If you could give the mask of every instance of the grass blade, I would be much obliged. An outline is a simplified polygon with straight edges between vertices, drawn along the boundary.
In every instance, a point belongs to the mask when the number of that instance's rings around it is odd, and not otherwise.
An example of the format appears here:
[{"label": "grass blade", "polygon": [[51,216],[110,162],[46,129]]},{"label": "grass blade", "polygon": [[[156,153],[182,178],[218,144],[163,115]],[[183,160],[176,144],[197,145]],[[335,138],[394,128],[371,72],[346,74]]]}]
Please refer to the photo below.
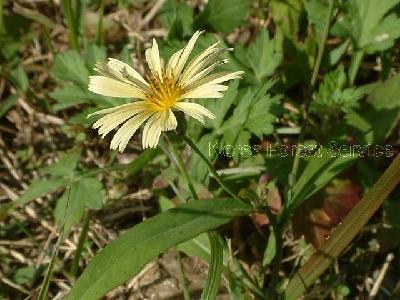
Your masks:
[{"label": "grass blade", "polygon": [[364,226],[400,181],[400,155],[398,155],[385,172],[365,195],[361,201],[355,206],[336,229],[332,235],[322,246],[306,263],[294,276],[289,283],[285,293],[285,300],[294,300],[299,298],[311,284],[313,284],[319,277],[340,254]]},{"label": "grass blade", "polygon": [[218,293],[219,284],[222,272],[224,267],[223,264],[223,248],[224,250],[222,238],[215,232],[209,232],[208,237],[210,242],[211,250],[211,259],[208,272],[206,283],[201,296],[201,300],[211,300],[215,299]]},{"label": "grass blade", "polygon": [[62,0],[62,4],[67,23],[70,47],[79,50],[78,35],[77,21],[74,12],[74,11],[72,7],[72,1],[70,0]]}]

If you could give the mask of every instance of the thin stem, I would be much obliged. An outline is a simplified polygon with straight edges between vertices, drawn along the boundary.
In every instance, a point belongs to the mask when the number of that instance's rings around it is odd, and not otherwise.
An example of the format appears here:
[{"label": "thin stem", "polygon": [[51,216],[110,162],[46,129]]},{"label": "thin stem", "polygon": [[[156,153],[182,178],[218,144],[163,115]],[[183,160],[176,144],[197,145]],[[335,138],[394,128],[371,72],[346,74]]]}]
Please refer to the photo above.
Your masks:
[{"label": "thin stem", "polygon": [[[218,292],[218,288],[221,276],[223,269],[223,247],[222,242],[219,241],[223,239],[221,239],[216,231],[207,232],[207,233],[210,244],[210,253],[211,259],[210,263],[205,287],[204,287],[201,299],[214,300]],[[185,179],[194,199],[198,201],[198,196],[191,181],[190,177],[185,167],[181,156],[178,152],[174,143],[170,141],[167,136],[168,143],[172,157]],[[185,289],[186,286],[184,285],[184,294],[185,300],[189,297],[188,293]],[[185,279],[184,274],[182,268],[182,276],[183,284]]]},{"label": "thin stem", "polygon": [[88,233],[90,222],[90,216],[88,212],[86,212],[85,211],[84,222],[81,233],[79,239],[75,255],[72,263],[71,270],[71,274],[75,279],[76,277],[79,266],[79,262],[82,255],[84,245],[88,235]]},{"label": "thin stem", "polygon": [[181,156],[178,152],[174,143],[169,140],[167,136],[166,138],[169,146],[171,156],[185,180],[192,195],[194,199],[194,200],[198,200],[198,196],[192,183]]},{"label": "thin stem", "polygon": [[183,266],[182,259],[179,251],[177,251],[177,255],[179,264],[180,276],[180,281],[182,286],[184,298],[184,300],[190,300],[190,297],[189,290],[186,283],[186,279]]},{"label": "thin stem", "polygon": [[101,0],[100,2],[99,13],[99,19],[98,23],[97,32],[96,41],[98,45],[102,45],[103,43],[103,22],[104,12],[105,0]]},{"label": "thin stem", "polygon": [[0,1],[0,34],[3,33],[5,33],[4,23],[3,14],[3,8],[4,4],[3,2],[5,1],[1,0]]},{"label": "thin stem", "polygon": [[234,198],[240,201],[242,201],[224,182],[222,178],[220,176],[216,171],[211,163],[204,155],[191,139],[186,136],[182,136],[185,141],[199,156],[207,165],[209,169],[213,176],[223,189]]},{"label": "thin stem", "polygon": [[78,38],[77,36],[76,17],[73,10],[71,0],[62,0],[62,3],[67,23],[68,28],[69,42],[71,47],[78,50],[79,48]]},{"label": "thin stem", "polygon": [[[299,139],[297,145],[301,145],[304,141],[305,131],[308,121],[309,109],[313,91],[315,87],[324,51],[326,42],[328,35],[333,12],[333,8],[334,0],[329,0],[329,5],[327,18],[325,26],[321,37],[321,41],[313,71],[309,89],[305,100],[303,118]],[[291,205],[293,190],[296,180],[298,170],[299,166],[300,157],[296,152],[291,173],[289,174],[288,183],[289,181],[288,199],[286,207]]]},{"label": "thin stem", "polygon": [[364,51],[362,50],[358,50],[353,53],[349,69],[349,86],[351,86],[353,85],[357,74],[364,56]]},{"label": "thin stem", "polygon": [[67,213],[69,205],[70,197],[71,186],[70,184],[68,191],[66,207],[65,208],[62,223],[57,240],[54,251],[52,255],[51,260],[49,265],[44,279],[37,299],[42,300],[47,299],[47,296],[48,290],[55,265],[55,263],[59,248],[63,239],[64,239],[64,232]]}]

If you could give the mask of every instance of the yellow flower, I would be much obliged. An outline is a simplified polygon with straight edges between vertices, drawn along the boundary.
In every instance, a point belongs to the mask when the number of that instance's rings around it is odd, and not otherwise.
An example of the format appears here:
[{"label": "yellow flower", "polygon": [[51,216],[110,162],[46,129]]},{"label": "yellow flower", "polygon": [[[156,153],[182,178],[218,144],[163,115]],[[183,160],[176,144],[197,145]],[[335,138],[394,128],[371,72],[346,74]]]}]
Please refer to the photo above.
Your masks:
[{"label": "yellow flower", "polygon": [[160,58],[157,42],[153,39],[152,47],[146,50],[145,55],[150,71],[145,79],[130,66],[118,60],[110,58],[106,64],[97,64],[95,70],[102,76],[90,76],[88,89],[95,93],[111,97],[134,98],[134,102],[98,111],[88,116],[99,114],[105,115],[93,124],[93,128],[97,129],[102,138],[115,128],[122,124],[112,139],[110,149],[117,149],[122,153],[130,139],[142,123],[146,122],[143,131],[142,142],[143,148],[156,147],[162,131],[176,130],[177,122],[173,111],[181,111],[205,124],[205,117],[215,119],[214,114],[204,107],[195,103],[183,102],[184,99],[203,98],[219,98],[223,96],[222,92],[226,90],[227,86],[220,84],[232,79],[239,78],[243,71],[233,72],[222,72],[209,75],[216,67],[227,62],[227,60],[218,61],[213,63],[218,56],[229,49],[216,47],[219,43],[213,44],[186,65],[187,61],[196,41],[202,32],[197,31],[192,37],[184,48],[173,54],[165,67]]}]

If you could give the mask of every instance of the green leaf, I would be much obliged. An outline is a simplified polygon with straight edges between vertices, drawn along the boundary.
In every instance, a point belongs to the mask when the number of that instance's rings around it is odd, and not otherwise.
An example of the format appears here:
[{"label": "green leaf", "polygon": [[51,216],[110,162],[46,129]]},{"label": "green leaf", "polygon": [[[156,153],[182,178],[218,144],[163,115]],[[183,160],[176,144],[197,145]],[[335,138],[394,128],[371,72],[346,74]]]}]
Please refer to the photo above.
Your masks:
[{"label": "green leaf", "polygon": [[357,88],[352,87],[350,88],[344,88],[347,82],[347,77],[342,64],[336,70],[326,74],[323,81],[320,85],[311,106],[312,110],[325,116],[339,111],[347,112],[359,106],[358,102],[364,95],[363,91]]},{"label": "green leaf", "polygon": [[27,190],[14,202],[14,206],[22,205],[37,198],[42,197],[50,193],[57,191],[57,190],[65,187],[68,183],[68,179],[64,178],[52,178],[44,180],[36,180],[32,181]]},{"label": "green leaf", "polygon": [[228,111],[233,104],[236,98],[238,91],[239,80],[234,80],[230,82],[228,90],[224,94],[223,98],[219,99],[207,99],[201,102],[201,104],[213,112],[216,118],[208,121],[205,125],[206,127],[211,128],[217,129],[221,127],[225,117]]},{"label": "green leaf", "polygon": [[71,81],[79,86],[83,89],[87,89],[89,78],[89,73],[87,69],[84,61],[80,54],[75,50],[69,50],[65,52],[60,54],[55,57],[53,66],[51,70],[52,76],[59,80]]},{"label": "green leaf", "polygon": [[102,208],[104,195],[103,186],[96,178],[85,178],[72,184],[69,189],[66,190],[58,201],[54,211],[55,220],[59,227],[63,226],[64,214],[69,197],[69,203],[66,215],[64,227],[63,236],[67,236],[71,229],[71,227],[79,223],[83,216],[86,208],[88,208],[97,210]]},{"label": "green leaf", "polygon": [[314,26],[318,40],[320,40],[319,37],[320,37],[326,23],[327,16],[328,12],[328,1],[314,0],[305,0],[304,2],[304,6],[307,12],[308,17],[311,22]]},{"label": "green leaf", "polygon": [[331,145],[329,149],[322,148],[321,151],[316,153],[314,157],[310,159],[298,180],[297,181],[293,189],[293,195],[292,202],[289,204],[291,209],[295,208],[327,184],[332,179],[341,172],[347,168],[357,160],[357,156],[353,155],[341,155],[335,152],[334,146],[333,148]]},{"label": "green leaf", "polygon": [[88,98],[92,95],[87,92],[83,90],[75,85],[70,84],[61,88],[57,88],[57,89],[49,93],[49,96],[55,99],[58,103],[53,106],[53,108],[56,112],[65,109],[81,104],[86,103]]},{"label": "green leaf", "polygon": [[17,102],[19,96],[16,94],[12,94],[4,100],[4,101],[0,107],[0,118],[4,116],[10,108],[12,108]]},{"label": "green leaf", "polygon": [[204,10],[200,15],[198,19],[198,22],[201,27],[211,28],[213,30],[217,32],[223,32],[225,33],[230,32],[244,23],[246,17],[249,13],[252,2],[248,0],[209,0]]},{"label": "green leaf", "polygon": [[26,91],[29,85],[29,81],[27,76],[21,64],[19,64],[17,68],[10,73],[11,79],[17,88],[18,89],[22,91]]},{"label": "green leaf", "polygon": [[398,74],[377,86],[374,86],[374,89],[368,97],[366,103],[358,110],[354,110],[346,116],[348,125],[352,128],[357,139],[360,142],[368,144],[379,143],[383,142],[391,133],[400,119],[400,102],[398,96],[400,93],[400,74]]},{"label": "green leaf", "polygon": [[337,25],[332,28],[332,32],[337,35],[343,35],[343,33],[351,37],[357,50],[361,49],[371,54],[376,52],[385,50],[393,46],[395,39],[400,38],[400,19],[395,13],[390,11],[399,4],[399,0],[348,0],[345,5],[345,13],[343,18],[339,21]]},{"label": "green leaf", "polygon": [[44,168],[43,170],[45,174],[50,174],[55,177],[60,177],[69,178],[73,176],[78,162],[80,158],[80,153],[75,152],[72,152],[68,153],[60,153],[59,158],[59,160],[55,163],[51,165]]},{"label": "green leaf", "polygon": [[[176,28],[177,24],[180,24],[182,31],[182,35],[185,36],[189,35],[193,32],[193,28],[192,30],[194,20],[193,15],[193,9],[188,5],[184,2],[179,2],[175,0],[168,0],[164,5],[159,15],[159,19],[162,25],[170,30],[169,34],[171,35],[171,31]],[[177,38],[176,35],[173,35],[174,38]]]},{"label": "green leaf", "polygon": [[[176,246],[176,249],[184,253],[189,256],[195,256],[200,258],[209,263],[211,259],[211,254],[210,243],[206,233],[204,233],[190,240]],[[159,204],[162,212],[175,206],[167,197],[161,196],[159,200]],[[224,254],[224,266],[227,267],[228,265],[228,254],[226,251]]]},{"label": "green leaf", "polygon": [[270,40],[267,30],[263,29],[258,35],[256,40],[248,46],[247,56],[247,60],[249,63],[249,65],[253,71],[257,80],[260,81],[264,78],[272,75],[281,62],[283,56],[281,52],[276,52],[275,49],[276,49],[275,40]]},{"label": "green leaf", "polygon": [[94,300],[99,298],[109,291],[136,275],[144,266],[161,253],[169,248],[191,239],[204,232],[208,231],[228,222],[235,217],[246,215],[253,211],[250,206],[233,199],[215,199],[207,201],[202,200],[190,202],[179,207],[170,209],[140,223],[109,244],[99,253],[94,257],[67,297],[70,300],[77,299]]},{"label": "green leaf", "polygon": [[[234,109],[233,114],[222,126],[217,132],[219,134],[223,134],[225,140],[228,144],[234,142],[239,136],[239,135],[247,130],[248,134],[252,133],[260,137],[264,134],[269,134],[273,132],[273,123],[278,115],[280,114],[279,104],[281,96],[272,97],[271,95],[266,93],[272,86],[275,83],[272,81],[268,81],[260,87],[247,90],[244,95],[240,95],[240,100],[237,107]],[[232,135],[237,137],[232,139]],[[238,131],[239,127],[243,130]],[[244,140],[243,136],[240,140]]]},{"label": "green leaf", "polygon": [[139,174],[142,169],[148,165],[151,160],[152,160],[161,153],[160,149],[158,148],[154,148],[156,149],[147,149],[145,150],[136,158],[129,164],[126,167],[126,173],[127,171],[126,179],[131,178]]},{"label": "green leaf", "polygon": [[273,20],[279,31],[283,33],[283,35],[292,39],[297,39],[299,29],[300,21],[301,14],[303,10],[302,7],[302,1],[298,0],[287,0],[283,1],[279,0],[272,0],[268,2],[272,12],[272,16]]},{"label": "green leaf", "polygon": [[32,283],[35,277],[36,275],[37,277],[37,271],[38,271],[35,267],[31,266],[27,266],[29,267],[24,267],[17,269],[15,273],[13,274],[13,278],[14,282],[21,285],[29,283]]},{"label": "green leaf", "polygon": [[91,71],[92,71],[95,66],[96,62],[101,61],[106,61],[107,56],[106,49],[102,46],[98,46],[98,45],[94,43],[90,43],[87,47],[85,54],[85,59],[87,68]]}]

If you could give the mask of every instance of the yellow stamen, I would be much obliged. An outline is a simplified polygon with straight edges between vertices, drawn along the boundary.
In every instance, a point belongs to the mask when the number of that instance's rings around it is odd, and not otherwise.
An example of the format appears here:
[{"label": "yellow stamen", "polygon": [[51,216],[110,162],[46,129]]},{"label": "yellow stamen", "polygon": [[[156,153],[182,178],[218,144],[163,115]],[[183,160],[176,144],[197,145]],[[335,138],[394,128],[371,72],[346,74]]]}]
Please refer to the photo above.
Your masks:
[{"label": "yellow stamen", "polygon": [[175,79],[172,75],[168,75],[163,72],[162,77],[162,81],[157,77],[151,76],[147,76],[147,80],[149,84],[149,86],[145,94],[148,101],[154,104],[161,110],[165,110],[170,108],[175,105],[178,101],[182,93],[181,87],[177,83]]}]

